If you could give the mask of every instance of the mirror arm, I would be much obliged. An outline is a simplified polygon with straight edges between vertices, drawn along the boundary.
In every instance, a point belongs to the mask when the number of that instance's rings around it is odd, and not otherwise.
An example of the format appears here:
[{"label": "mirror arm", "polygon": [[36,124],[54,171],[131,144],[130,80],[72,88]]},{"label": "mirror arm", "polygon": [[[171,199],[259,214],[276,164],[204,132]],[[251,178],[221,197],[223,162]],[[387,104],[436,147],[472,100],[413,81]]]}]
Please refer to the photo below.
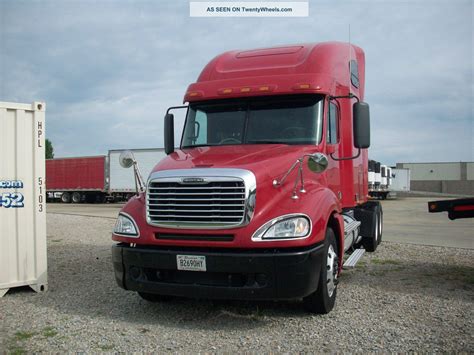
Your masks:
[{"label": "mirror arm", "polygon": [[145,191],[143,178],[141,174],[139,169],[138,164],[135,160],[133,164],[134,168],[135,181],[136,191],[137,195],[139,195],[139,192],[143,192]]},{"label": "mirror arm", "polygon": [[183,105],[181,106],[177,106],[169,107],[166,112],[166,114],[169,114],[170,110],[175,109],[176,109],[188,108],[188,105]]},{"label": "mirror arm", "polygon": [[329,96],[329,100],[335,100],[341,98],[346,98],[350,99],[354,98],[358,101],[356,102],[360,102],[360,100],[357,96],[352,93],[348,94],[350,95],[334,96]]},{"label": "mirror arm", "polygon": [[354,156],[350,157],[346,157],[340,158],[335,157],[333,153],[330,154],[330,156],[333,160],[337,161],[350,160],[355,159],[359,157],[361,153],[361,148],[358,148],[358,153]]},{"label": "mirror arm", "polygon": [[294,169],[297,165],[297,164],[301,164],[304,157],[304,156],[296,160],[290,168],[284,175],[280,180],[276,179],[272,182],[274,187],[280,186],[283,185],[284,182],[288,176]]}]

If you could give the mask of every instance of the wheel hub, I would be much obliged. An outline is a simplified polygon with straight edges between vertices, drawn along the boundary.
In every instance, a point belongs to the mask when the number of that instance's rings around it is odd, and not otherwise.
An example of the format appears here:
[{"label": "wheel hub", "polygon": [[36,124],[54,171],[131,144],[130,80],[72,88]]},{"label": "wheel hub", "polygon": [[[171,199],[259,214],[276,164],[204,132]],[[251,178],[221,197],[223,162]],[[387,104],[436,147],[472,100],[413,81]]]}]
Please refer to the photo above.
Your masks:
[{"label": "wheel hub", "polygon": [[327,291],[330,298],[333,294],[337,285],[338,258],[333,246],[334,245],[330,245],[328,249],[327,258]]}]

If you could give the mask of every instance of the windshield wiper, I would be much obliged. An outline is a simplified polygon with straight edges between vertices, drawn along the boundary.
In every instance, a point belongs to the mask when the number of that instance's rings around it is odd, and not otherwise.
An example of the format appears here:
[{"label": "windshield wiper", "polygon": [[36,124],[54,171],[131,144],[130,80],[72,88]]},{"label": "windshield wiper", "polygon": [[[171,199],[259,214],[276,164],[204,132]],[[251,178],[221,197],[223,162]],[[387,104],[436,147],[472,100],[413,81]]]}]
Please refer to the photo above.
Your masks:
[{"label": "windshield wiper", "polygon": [[187,149],[199,147],[216,146],[220,145],[218,144],[211,144],[207,143],[209,144],[200,144],[184,146],[180,147],[183,149]]},{"label": "windshield wiper", "polygon": [[289,143],[284,142],[280,141],[266,140],[257,140],[253,141],[248,141],[245,143],[250,144],[280,144],[289,145]]}]

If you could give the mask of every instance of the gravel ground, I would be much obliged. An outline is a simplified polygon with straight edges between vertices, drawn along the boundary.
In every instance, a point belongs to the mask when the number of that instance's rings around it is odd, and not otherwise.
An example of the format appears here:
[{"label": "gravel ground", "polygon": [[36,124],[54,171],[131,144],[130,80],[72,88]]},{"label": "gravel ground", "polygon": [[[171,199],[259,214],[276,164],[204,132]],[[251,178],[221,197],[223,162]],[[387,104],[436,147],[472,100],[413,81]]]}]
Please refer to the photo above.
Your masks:
[{"label": "gravel ground", "polygon": [[336,307],[330,314],[323,316],[306,314],[299,302],[214,302],[203,300],[176,299],[167,303],[151,304],[116,286],[113,275],[110,248],[112,244],[110,233],[114,223],[114,219],[48,214],[49,276],[49,292],[37,294],[27,288],[13,289],[0,302],[0,352],[117,352],[146,351],[190,353],[201,352],[356,352],[376,351],[389,352],[474,352],[474,250],[408,245],[384,242],[374,254],[367,253],[355,270],[344,271],[339,286]]}]

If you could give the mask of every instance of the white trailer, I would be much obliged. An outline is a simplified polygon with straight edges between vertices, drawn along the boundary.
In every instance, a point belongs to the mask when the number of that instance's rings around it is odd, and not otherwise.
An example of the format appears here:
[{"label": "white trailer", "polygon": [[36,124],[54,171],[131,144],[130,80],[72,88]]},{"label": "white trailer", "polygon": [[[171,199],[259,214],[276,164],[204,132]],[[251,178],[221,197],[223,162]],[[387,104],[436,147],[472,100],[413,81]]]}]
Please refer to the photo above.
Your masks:
[{"label": "white trailer", "polygon": [[0,298],[12,287],[29,286],[37,292],[47,291],[47,252],[46,229],[45,142],[45,104],[41,102],[35,102],[31,104],[23,104],[4,102],[0,102],[0,151],[2,156],[0,160]]},{"label": "white trailer", "polygon": [[410,169],[406,168],[399,169],[393,168],[392,171],[391,186],[390,184],[389,190],[395,192],[403,192],[410,191]]},{"label": "white trailer", "polygon": [[385,190],[386,189],[388,185],[387,170],[388,167],[385,165],[381,165],[381,190]]},{"label": "white trailer", "polygon": [[391,181],[390,176],[390,169],[387,165],[382,165],[378,162],[374,160],[368,160],[368,190],[369,194],[372,198],[379,199],[386,199],[389,193],[388,187]]},{"label": "white trailer", "polygon": [[391,167],[387,167],[387,189],[390,190],[390,187],[392,183],[392,169]]},{"label": "white trailer", "polygon": [[[109,195],[113,196],[117,199],[120,198],[127,199],[136,192],[135,180],[133,171],[122,167],[119,162],[119,156],[125,150],[119,149],[121,150],[109,150],[108,155],[109,169]],[[142,176],[146,182],[149,175],[154,167],[160,160],[166,156],[163,148],[152,148],[150,149],[129,149],[133,154],[137,162]]]}]

